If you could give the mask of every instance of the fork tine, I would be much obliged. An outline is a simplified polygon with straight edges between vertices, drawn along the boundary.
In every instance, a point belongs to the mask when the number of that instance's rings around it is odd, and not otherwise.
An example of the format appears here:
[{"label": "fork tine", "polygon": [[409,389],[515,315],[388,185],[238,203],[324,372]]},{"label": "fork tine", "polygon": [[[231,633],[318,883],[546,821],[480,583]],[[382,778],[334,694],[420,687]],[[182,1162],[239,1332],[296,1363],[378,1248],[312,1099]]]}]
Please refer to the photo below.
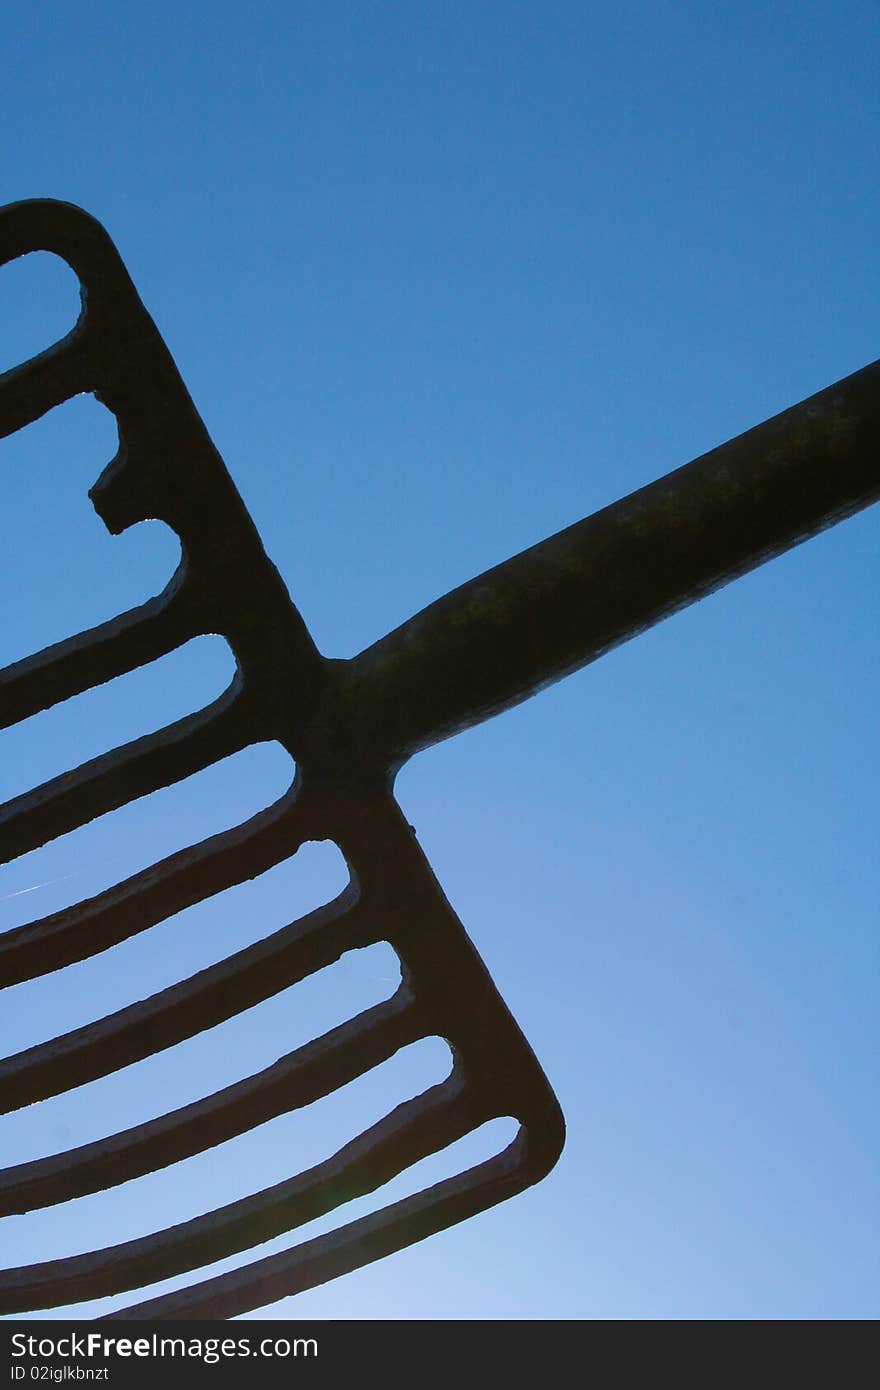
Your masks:
[{"label": "fork tine", "polygon": [[293,790],[248,821],[174,854],[85,901],[0,935],[0,988],[22,983],[100,953],[208,897],[258,875],[295,853],[306,839],[321,840],[329,836],[312,830]]},{"label": "fork tine", "polygon": [[0,672],[0,728],[8,728],[44,710],[166,655],[199,633],[195,610],[185,601],[185,591],[176,575],[161,595],[130,611],[14,663]]},{"label": "fork tine", "polygon": [[[554,1163],[551,1148],[537,1156],[531,1151],[531,1135],[523,1126],[508,1147],[492,1158],[460,1174],[329,1233],[226,1273],[106,1314],[102,1320],[229,1319],[273,1303],[344,1275],[464,1220],[536,1183]],[[558,1152],[559,1138],[552,1148]]]},{"label": "fork tine", "polygon": [[0,1313],[6,1314],[111,1295],[169,1278],[264,1242],[327,1213],[343,1203],[372,1192],[421,1159],[444,1148],[488,1118],[484,1103],[468,1096],[462,1076],[454,1071],[446,1081],[400,1106],[322,1163],[260,1192],[144,1238],[67,1259],[13,1269],[0,1276]]},{"label": "fork tine", "polygon": [[382,933],[373,913],[358,898],[358,890],[351,884],[337,899],[239,952],[181,982],[99,1020],[0,1061],[0,1115],[69,1090],[162,1051],[269,998],[337,960],[346,950],[372,943]]},{"label": "fork tine", "polygon": [[30,360],[0,375],[0,438],[4,438],[35,421],[53,408],[89,388],[87,366],[81,347],[83,334],[76,328],[67,338]]},{"label": "fork tine", "polygon": [[282,1058],[268,1068],[200,1100],[141,1125],[69,1151],[0,1171],[0,1216],[23,1213],[110,1188],[203,1151],[280,1115],[310,1104],[388,1059],[399,1049],[416,1040],[424,1030],[424,1021],[413,997],[404,985],[395,995]]},{"label": "fork tine", "polygon": [[0,834],[2,838],[2,862],[7,862],[156,790],[177,783],[255,741],[255,732],[244,716],[246,708],[241,699],[242,682],[236,677],[223,695],[205,709],[88,762],[0,806]]}]

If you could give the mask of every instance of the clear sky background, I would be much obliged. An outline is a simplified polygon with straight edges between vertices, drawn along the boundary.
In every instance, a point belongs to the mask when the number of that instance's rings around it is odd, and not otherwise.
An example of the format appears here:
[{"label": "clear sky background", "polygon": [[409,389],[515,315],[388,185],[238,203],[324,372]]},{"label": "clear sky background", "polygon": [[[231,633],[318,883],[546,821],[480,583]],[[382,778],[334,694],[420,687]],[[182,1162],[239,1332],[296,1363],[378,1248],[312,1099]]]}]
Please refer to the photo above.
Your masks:
[{"label": "clear sky background", "polygon": [[[454,585],[873,360],[878,354],[878,9],[869,3],[315,3],[38,3],[4,8],[0,201],[48,195],[81,203],[108,226],[322,652],[349,657]],[[558,1169],[539,1187],[421,1245],[270,1310],[271,1316],[382,1319],[866,1318],[878,1315],[877,926],[877,514],[866,513],[772,563],[507,715],[421,755],[400,774],[397,794],[443,884],[558,1092],[570,1132]],[[8,661],[158,593],[177,561],[176,539],[156,522],[110,539],[85,494],[116,445],[112,417],[82,397],[1,446],[3,659]],[[401,1098],[444,1074],[444,1047],[429,1042],[333,1101],[116,1192],[0,1223],[2,1264],[50,1258],[135,1236],[258,1189],[319,1159]],[[19,1162],[129,1126],[250,1072],[395,988],[395,960],[379,946],[239,1020],[152,1061],[0,1122],[3,1162]],[[0,1021],[4,1054],[100,1016],[256,939],[338,890],[345,876],[330,846],[310,846],[290,864],[88,963],[7,992]],[[3,869],[0,922],[8,927],[78,899],[270,802],[288,785],[290,761],[263,746]],[[205,638],[148,670],[3,735],[3,794],[11,794],[212,699],[231,674],[223,642]],[[75,280],[52,257],[31,257],[0,274],[0,368],[63,335],[78,312]],[[509,1131],[502,1125],[393,1187],[396,1195],[498,1148]]]}]

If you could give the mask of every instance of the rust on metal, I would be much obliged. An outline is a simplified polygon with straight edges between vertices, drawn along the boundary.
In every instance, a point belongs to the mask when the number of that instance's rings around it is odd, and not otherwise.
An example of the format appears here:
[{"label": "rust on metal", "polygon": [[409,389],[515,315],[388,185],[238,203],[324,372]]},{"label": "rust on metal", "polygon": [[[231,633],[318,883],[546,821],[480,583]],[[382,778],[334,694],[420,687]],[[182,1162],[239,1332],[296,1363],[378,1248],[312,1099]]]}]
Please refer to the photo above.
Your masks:
[{"label": "rust on metal", "polygon": [[140,1240],[0,1273],[0,1312],[56,1307],[138,1289],[253,1247],[370,1191],[494,1117],[512,1115],[520,1125],[514,1141],[496,1158],[330,1233],[177,1292],[128,1305],[118,1317],[226,1318],[266,1305],[397,1250],[527,1188],[551,1170],[563,1147],[564,1123],[551,1087],[431,871],[393,797],[394,775],[412,754],[533,694],[678,609],[877,499],[880,494],[880,364],[875,364],[460,587],[348,662],[319,654],[110,239],[98,222],[74,206],[41,199],[0,208],[0,265],[38,249],[62,256],[80,278],[83,308],[74,330],[56,346],[0,377],[0,437],[16,431],[77,393],[92,392],[118,419],[120,450],[90,491],[95,507],[113,534],[149,517],[166,521],[182,542],[180,567],[161,596],[0,672],[0,728],[159,658],[201,633],[225,636],[236,658],[236,674],[226,693],[207,709],[87,763],[0,808],[0,860],[7,861],[258,741],[278,740],[296,761],[296,779],[282,800],[242,825],[172,856],[89,900],[0,936],[0,986],[10,986],[83,960],[288,858],[306,841],[329,839],[344,853],[351,882],[335,901],[185,981],[111,1015],[0,1062],[0,1110],[4,1113],[66,1091],[173,1045],[279,992],[359,946],[388,940],[401,958],[402,980],[395,995],[245,1080],[129,1131],[0,1172],[0,1216],[82,1197],[164,1167],[328,1094],[421,1037],[441,1035],[456,1059],[448,1079],[398,1108],[328,1160],[259,1193]]}]

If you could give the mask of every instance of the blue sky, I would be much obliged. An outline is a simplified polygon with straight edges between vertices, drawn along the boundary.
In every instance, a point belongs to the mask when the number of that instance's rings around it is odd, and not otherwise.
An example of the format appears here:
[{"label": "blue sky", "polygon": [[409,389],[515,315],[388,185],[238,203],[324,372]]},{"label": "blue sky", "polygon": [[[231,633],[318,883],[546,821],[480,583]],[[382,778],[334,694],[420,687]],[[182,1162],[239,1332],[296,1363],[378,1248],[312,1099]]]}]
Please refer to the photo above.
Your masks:
[{"label": "blue sky", "polygon": [[[349,657],[456,584],[877,357],[878,11],[868,4],[325,3],[33,5],[4,14],[2,202],[47,195],[81,203],[108,226],[322,652]],[[380,1318],[864,1318],[878,1314],[877,933],[877,516],[867,513],[790,553],[492,723],[422,754],[402,771],[396,791],[438,875],[555,1086],[568,1120],[568,1145],[556,1172],[536,1189],[422,1245],[270,1310],[272,1316]],[[83,397],[4,444],[4,662],[157,593],[176,563],[176,539],[155,522],[110,539],[84,495],[116,445],[112,419]],[[282,1121],[185,1167],[81,1203],[1,1223],[3,1264],[52,1257],[145,1232],[287,1176],[444,1071],[443,1047],[428,1044],[323,1112]],[[229,1081],[232,1056],[243,1075],[394,988],[395,963],[381,947],[186,1051],[0,1121],[4,1162],[17,1162],[115,1130]],[[338,890],[342,870],[329,846],[316,846],[286,867],[92,962],[9,992],[0,1021],[4,1054],[107,1012],[251,941]],[[290,778],[282,751],[262,747],[2,870],[0,924],[10,926],[84,896],[270,802]],[[223,643],[207,638],[149,670],[4,735],[4,796],[208,701],[230,676]],[[39,256],[0,275],[0,368],[63,335],[77,314],[76,283],[56,261]]]}]

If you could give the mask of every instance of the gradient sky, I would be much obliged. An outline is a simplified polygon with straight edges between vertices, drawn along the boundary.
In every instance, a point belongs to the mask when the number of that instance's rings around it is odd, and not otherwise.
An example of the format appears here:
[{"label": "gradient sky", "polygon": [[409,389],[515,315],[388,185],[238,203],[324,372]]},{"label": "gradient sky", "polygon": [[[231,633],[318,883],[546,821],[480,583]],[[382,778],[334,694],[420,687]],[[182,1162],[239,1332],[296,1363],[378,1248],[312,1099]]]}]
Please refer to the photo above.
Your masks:
[{"label": "gradient sky", "polygon": [[[878,9],[862,3],[315,3],[38,3],[3,11],[1,202],[48,195],[82,204],[107,225],[322,652],[350,656],[454,585],[875,359],[878,341]],[[446,890],[559,1094],[570,1134],[558,1169],[539,1187],[423,1244],[268,1311],[274,1318],[864,1318],[878,1315],[877,926],[877,514],[865,513],[763,568],[505,716],[421,755],[402,771],[396,792]],[[90,398],[79,398],[2,445],[4,662],[157,593],[176,564],[177,540],[156,522],[110,539],[85,495],[116,443],[112,418]],[[445,1069],[443,1045],[427,1043],[318,1111],[285,1118],[184,1166],[79,1203],[0,1223],[2,1264],[49,1258],[138,1235],[277,1181],[318,1158]],[[3,1162],[20,1162],[138,1122],[248,1073],[394,988],[395,960],[379,946],[228,1026],[127,1072],[0,1121]],[[90,962],[7,992],[0,1021],[4,1054],[99,1016],[225,955],[336,892],[345,877],[330,846],[310,846],[290,864]],[[272,801],[291,777],[282,750],[262,746],[3,869],[0,925],[11,926],[78,899]],[[3,735],[4,796],[205,703],[229,680],[230,658],[219,639],[204,639],[163,662]],[[34,256],[0,274],[0,369],[61,337],[77,315],[76,283],[57,260]],[[424,1173],[450,1172],[505,1141],[503,1124]]]}]

